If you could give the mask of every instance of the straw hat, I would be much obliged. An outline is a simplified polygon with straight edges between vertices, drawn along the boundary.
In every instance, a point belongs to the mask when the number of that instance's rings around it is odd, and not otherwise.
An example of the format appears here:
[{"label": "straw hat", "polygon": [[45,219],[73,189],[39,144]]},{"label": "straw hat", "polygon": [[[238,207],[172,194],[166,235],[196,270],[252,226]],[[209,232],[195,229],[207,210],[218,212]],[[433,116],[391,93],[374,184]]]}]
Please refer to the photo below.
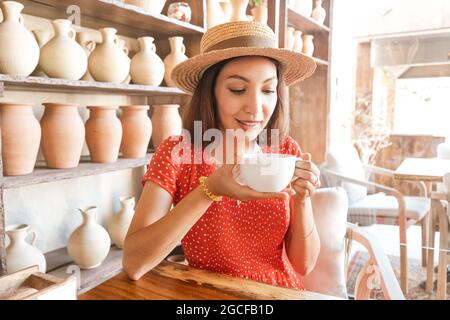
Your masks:
[{"label": "straw hat", "polygon": [[171,74],[172,79],[178,88],[190,93],[193,93],[204,71],[211,66],[221,61],[231,58],[243,56],[262,56],[274,59],[281,63],[283,71],[283,78],[287,86],[291,85],[308,77],[315,71],[316,65],[315,61],[310,57],[300,53],[285,49],[279,49],[276,44],[275,35],[271,28],[258,22],[248,21],[241,21],[221,24],[207,30],[201,39],[200,48],[200,54],[189,59],[181,63],[174,68]]}]

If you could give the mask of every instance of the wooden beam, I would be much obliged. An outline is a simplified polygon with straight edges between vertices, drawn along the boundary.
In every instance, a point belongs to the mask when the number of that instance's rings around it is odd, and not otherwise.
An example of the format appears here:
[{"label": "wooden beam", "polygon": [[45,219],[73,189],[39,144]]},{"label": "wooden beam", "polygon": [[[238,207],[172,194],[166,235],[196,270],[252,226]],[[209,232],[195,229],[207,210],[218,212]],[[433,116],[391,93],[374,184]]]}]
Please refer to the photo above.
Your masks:
[{"label": "wooden beam", "polygon": [[6,241],[5,237],[6,233],[5,232],[5,217],[4,206],[3,189],[4,191],[3,185],[0,185],[0,276],[6,274]]}]

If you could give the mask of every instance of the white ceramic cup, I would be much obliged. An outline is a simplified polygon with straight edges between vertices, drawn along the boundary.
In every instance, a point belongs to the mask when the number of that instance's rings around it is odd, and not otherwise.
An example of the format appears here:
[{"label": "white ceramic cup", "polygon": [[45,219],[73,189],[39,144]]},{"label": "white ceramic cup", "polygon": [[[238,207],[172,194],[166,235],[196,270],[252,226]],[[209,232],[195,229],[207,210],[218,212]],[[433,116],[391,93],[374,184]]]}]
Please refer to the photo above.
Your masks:
[{"label": "white ceramic cup", "polygon": [[245,184],[252,189],[259,192],[279,192],[285,189],[289,184],[294,175],[296,161],[303,159],[291,155],[268,153],[259,153],[257,154],[249,154],[243,156],[240,162],[240,174]]},{"label": "white ceramic cup", "polygon": [[444,190],[446,194],[450,193],[450,172],[449,172],[445,174],[444,173],[443,180]]}]

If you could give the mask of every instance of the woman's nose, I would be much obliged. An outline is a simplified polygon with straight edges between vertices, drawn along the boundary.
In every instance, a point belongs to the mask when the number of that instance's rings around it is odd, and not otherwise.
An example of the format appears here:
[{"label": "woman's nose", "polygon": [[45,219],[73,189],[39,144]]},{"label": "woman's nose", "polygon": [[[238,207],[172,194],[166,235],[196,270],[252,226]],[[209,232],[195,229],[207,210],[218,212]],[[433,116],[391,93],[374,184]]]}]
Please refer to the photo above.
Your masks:
[{"label": "woman's nose", "polygon": [[247,113],[253,114],[255,115],[261,112],[262,108],[262,100],[259,94],[257,93],[252,93],[248,95],[248,98],[245,105],[244,111]]}]

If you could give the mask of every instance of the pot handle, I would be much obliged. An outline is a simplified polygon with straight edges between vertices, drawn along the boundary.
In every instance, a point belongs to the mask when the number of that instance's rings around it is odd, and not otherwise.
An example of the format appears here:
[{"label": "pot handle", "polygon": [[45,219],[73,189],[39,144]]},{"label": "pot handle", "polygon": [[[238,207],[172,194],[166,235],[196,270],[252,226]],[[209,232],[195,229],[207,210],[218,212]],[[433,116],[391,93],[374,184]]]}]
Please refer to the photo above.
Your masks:
[{"label": "pot handle", "polygon": [[94,51],[94,50],[96,46],[96,42],[94,40],[90,40],[85,43],[85,48],[90,52]]},{"label": "pot handle", "polygon": [[186,52],[186,48],[184,44],[182,44],[181,49],[183,54],[187,53]]},{"label": "pot handle", "polygon": [[70,28],[68,31],[68,35],[71,39],[75,40],[76,36],[76,32],[74,28]]},{"label": "pot handle", "polygon": [[123,49],[124,52],[127,56],[129,53],[129,49],[128,48],[124,46]]},{"label": "pot handle", "polygon": [[33,234],[33,236],[31,242],[30,242],[32,246],[35,246],[37,238],[37,233],[34,231],[30,231],[29,233]]},{"label": "pot handle", "polygon": [[156,53],[156,45],[153,43],[152,42],[151,50]]},{"label": "pot handle", "polygon": [[19,17],[19,24],[20,22],[23,26],[24,24],[24,19],[22,14],[20,14]]},{"label": "pot handle", "polygon": [[116,35],[114,38],[113,42],[115,43],[113,44],[119,45],[119,37]]}]

